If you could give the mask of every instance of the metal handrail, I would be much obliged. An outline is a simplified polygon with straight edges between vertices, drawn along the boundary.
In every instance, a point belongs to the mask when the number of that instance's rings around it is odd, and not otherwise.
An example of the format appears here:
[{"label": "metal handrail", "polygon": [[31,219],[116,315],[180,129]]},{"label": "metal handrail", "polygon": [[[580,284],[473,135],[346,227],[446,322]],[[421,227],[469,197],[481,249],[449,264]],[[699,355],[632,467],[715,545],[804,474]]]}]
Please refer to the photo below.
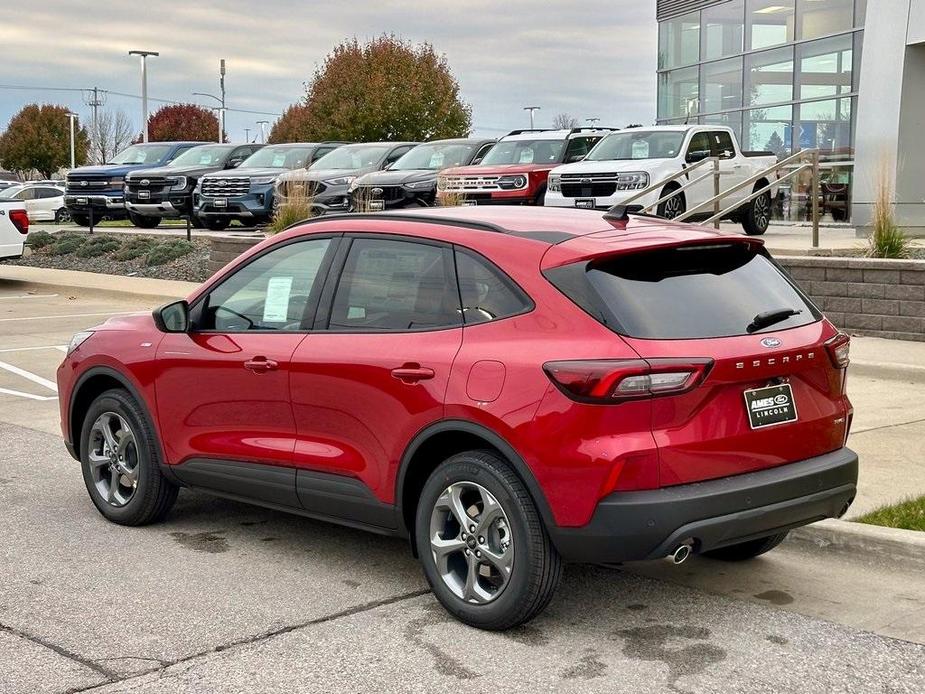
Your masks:
[{"label": "metal handrail", "polygon": [[719,217],[725,216],[729,211],[749,202],[752,200],[769,191],[781,182],[787,180],[803,170],[813,167],[811,163],[805,163],[794,169],[786,174],[781,176],[772,183],[752,193],[744,199],[737,203],[734,207],[721,211],[719,214],[702,221],[700,224],[707,224],[713,221]]},{"label": "metal handrail", "polygon": [[[653,203],[642,208],[645,212],[679,194],[692,185],[710,176],[714,176],[714,193],[719,193],[719,158],[710,156],[683,168],[679,171],[644,188],[620,203],[621,207],[625,208],[631,203],[653,192],[662,190],[664,186],[684,176],[688,176],[692,172],[709,163],[712,163],[712,171],[705,174],[674,189]],[[713,212],[719,213],[718,202]],[[714,227],[719,228],[719,222],[715,221]]]}]

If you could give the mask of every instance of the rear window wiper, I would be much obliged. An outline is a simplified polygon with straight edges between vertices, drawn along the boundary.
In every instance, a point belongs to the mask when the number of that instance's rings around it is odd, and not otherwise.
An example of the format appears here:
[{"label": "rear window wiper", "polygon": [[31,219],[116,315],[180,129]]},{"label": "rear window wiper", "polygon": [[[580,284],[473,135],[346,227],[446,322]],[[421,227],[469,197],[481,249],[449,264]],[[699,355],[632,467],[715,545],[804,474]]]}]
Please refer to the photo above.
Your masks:
[{"label": "rear window wiper", "polygon": [[749,334],[783,321],[790,317],[801,314],[802,310],[790,308],[781,308],[763,312],[756,315],[746,329]]}]

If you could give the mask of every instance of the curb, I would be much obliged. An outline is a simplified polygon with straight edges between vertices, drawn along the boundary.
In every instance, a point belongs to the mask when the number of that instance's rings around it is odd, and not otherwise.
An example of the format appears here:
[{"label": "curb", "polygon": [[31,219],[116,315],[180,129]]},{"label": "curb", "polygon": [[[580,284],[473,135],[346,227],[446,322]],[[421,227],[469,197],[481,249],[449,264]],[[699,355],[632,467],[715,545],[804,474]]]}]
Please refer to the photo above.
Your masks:
[{"label": "curb", "polygon": [[876,561],[887,561],[925,569],[925,532],[891,528],[833,519],[828,519],[790,531],[788,543],[796,543],[822,553],[834,553],[854,556]]},{"label": "curb", "polygon": [[0,267],[0,282],[18,283],[22,289],[30,288],[53,289],[60,291],[86,290],[98,295],[106,295],[120,297],[139,297],[163,302],[175,298],[183,298],[199,287],[199,283],[186,282],[139,277],[130,277],[89,272],[9,265]]}]

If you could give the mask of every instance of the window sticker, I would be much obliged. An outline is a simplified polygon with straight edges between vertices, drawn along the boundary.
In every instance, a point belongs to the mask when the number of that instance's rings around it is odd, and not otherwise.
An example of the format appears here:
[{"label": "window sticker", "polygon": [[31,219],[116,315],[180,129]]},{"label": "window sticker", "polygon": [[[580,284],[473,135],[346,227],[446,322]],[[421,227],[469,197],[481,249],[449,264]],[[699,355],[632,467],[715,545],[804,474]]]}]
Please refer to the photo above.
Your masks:
[{"label": "window sticker", "polygon": [[268,281],[267,285],[266,300],[264,305],[263,322],[284,322],[288,320],[288,313],[293,276],[285,277],[271,277]]}]

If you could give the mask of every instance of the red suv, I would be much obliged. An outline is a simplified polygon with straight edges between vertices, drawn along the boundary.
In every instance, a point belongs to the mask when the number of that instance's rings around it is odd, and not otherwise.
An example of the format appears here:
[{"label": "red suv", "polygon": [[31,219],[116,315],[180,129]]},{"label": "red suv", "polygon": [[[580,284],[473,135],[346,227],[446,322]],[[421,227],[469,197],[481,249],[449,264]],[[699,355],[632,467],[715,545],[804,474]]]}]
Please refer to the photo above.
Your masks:
[{"label": "red suv", "polygon": [[504,629],[524,622],[545,608],[558,584],[563,561],[607,563],[672,556],[679,563],[692,551],[730,560],[751,558],[778,545],[791,528],[844,513],[856,494],[857,456],[844,446],[853,412],[845,393],[849,338],[835,329],[753,238],[638,216],[627,219],[581,210],[537,208],[442,208],[407,214],[389,213],[320,218],[268,239],[225,268],[189,297],[147,314],[117,317],[75,337],[57,374],[65,445],[80,463],[91,500],[107,519],[129,526],[163,519],[181,486],[409,539],[438,600],[460,620],[483,629]]}]

